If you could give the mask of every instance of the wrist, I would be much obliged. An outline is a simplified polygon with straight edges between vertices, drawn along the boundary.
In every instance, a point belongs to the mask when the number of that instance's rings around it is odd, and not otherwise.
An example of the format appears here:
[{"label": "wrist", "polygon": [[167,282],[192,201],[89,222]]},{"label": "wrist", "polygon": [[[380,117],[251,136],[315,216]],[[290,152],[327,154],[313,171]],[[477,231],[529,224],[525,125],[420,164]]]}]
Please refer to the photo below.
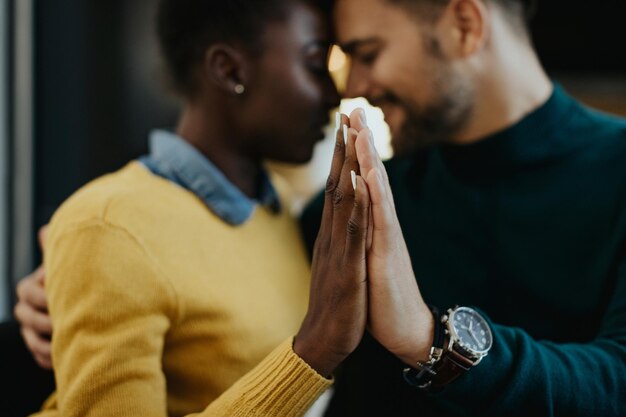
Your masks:
[{"label": "wrist", "polygon": [[458,378],[480,363],[490,350],[493,342],[493,336],[488,321],[472,308],[455,306],[441,315],[437,309],[433,307],[433,314],[435,321],[434,343],[431,349],[432,355],[428,362],[420,361],[415,365],[404,369],[403,376],[407,384],[420,389],[437,390],[453,382]]},{"label": "wrist", "polygon": [[308,343],[308,338],[297,335],[294,340],[293,351],[305,362],[319,374],[325,378],[329,378],[345,357],[340,357],[340,355],[333,354],[323,349],[319,341],[323,339],[317,339],[317,343]]},{"label": "wrist", "polygon": [[419,362],[426,362],[429,360],[434,340],[435,326],[435,319],[431,310],[425,304],[419,315],[419,319],[416,324],[414,332],[409,339],[410,341],[401,352],[396,353],[396,356],[408,365],[413,366]]}]

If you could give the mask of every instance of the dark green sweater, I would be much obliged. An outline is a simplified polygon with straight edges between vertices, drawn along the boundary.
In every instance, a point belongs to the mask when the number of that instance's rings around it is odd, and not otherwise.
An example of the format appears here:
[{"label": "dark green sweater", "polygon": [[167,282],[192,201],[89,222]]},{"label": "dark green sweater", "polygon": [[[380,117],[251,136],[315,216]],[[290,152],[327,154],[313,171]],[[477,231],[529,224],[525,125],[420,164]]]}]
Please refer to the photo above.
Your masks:
[{"label": "dark green sweater", "polygon": [[[626,122],[590,110],[575,102],[557,86],[550,100],[513,127],[468,146],[444,146],[386,163],[399,217],[419,285],[426,302],[446,309],[456,304],[472,306],[484,312],[493,325],[494,345],[487,359],[439,394],[428,395],[406,386],[400,374],[404,365],[367,335],[359,348],[346,362],[338,379],[328,416],[420,416],[494,415],[503,416],[626,416]],[[310,248],[317,232],[323,199],[318,198],[303,214],[303,230]]]}]

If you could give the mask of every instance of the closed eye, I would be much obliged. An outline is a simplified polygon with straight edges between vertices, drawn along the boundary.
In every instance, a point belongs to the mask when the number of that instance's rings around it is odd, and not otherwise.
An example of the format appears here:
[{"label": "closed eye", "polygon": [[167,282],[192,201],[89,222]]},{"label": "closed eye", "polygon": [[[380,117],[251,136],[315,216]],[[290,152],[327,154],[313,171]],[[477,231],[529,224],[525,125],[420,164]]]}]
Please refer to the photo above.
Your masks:
[{"label": "closed eye", "polygon": [[373,64],[385,43],[378,39],[367,39],[365,40],[356,40],[342,46],[343,50],[352,57],[353,60],[365,65],[369,65]]},{"label": "closed eye", "polygon": [[355,59],[365,65],[371,65],[376,59],[378,55],[378,54],[377,50],[376,52],[367,53],[354,57]]}]

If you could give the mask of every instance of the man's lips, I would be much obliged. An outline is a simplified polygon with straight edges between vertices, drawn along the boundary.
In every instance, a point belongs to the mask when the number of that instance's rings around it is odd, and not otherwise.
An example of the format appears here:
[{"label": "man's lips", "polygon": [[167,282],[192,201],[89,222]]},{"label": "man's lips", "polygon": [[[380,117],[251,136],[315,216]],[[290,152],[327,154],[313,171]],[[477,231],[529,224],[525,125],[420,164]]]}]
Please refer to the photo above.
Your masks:
[{"label": "man's lips", "polygon": [[373,106],[378,107],[382,107],[386,105],[397,105],[401,102],[397,98],[397,97],[391,94],[386,94],[373,98],[368,98],[369,103]]}]

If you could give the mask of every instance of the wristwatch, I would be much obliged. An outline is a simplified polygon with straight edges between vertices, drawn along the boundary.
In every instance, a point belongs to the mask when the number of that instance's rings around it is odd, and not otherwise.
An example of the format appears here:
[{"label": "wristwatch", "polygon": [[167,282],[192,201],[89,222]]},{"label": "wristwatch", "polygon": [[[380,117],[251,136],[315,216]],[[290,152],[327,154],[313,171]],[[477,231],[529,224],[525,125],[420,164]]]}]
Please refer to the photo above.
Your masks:
[{"label": "wristwatch", "polygon": [[[493,336],[488,323],[477,311],[471,308],[455,306],[439,317],[431,307],[435,321],[435,336],[428,361],[418,363],[415,368],[406,368],[403,373],[404,379],[411,385],[420,389],[434,389],[441,388],[451,383],[475,366],[487,355],[493,343]],[[436,336],[443,333],[443,342]]]}]

